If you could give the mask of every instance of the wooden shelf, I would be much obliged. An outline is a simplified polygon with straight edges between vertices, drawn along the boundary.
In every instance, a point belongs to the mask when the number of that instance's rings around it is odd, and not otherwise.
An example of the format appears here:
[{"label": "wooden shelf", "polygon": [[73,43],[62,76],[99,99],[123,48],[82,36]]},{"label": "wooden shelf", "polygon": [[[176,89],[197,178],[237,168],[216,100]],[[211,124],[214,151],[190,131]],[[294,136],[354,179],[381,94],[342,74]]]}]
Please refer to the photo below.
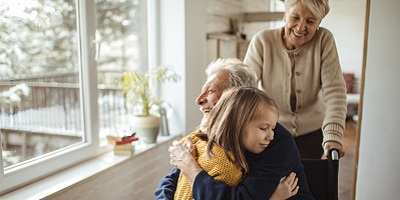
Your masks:
[{"label": "wooden shelf", "polygon": [[284,16],[284,12],[255,12],[253,13],[245,13],[244,16],[244,21],[247,22],[261,22],[276,21],[280,21],[282,20]]},{"label": "wooden shelf", "polygon": [[248,47],[249,41],[241,38],[233,34],[224,32],[218,32],[216,33],[208,33],[207,35],[207,39],[210,40],[211,44],[215,44],[215,54],[213,55],[211,60],[213,60],[217,58],[226,57],[235,57],[241,60],[243,60]]},{"label": "wooden shelf", "polygon": [[240,38],[233,34],[229,33],[218,32],[216,33],[208,33],[207,35],[207,39],[211,39],[224,40],[228,41],[237,40],[241,40]]}]

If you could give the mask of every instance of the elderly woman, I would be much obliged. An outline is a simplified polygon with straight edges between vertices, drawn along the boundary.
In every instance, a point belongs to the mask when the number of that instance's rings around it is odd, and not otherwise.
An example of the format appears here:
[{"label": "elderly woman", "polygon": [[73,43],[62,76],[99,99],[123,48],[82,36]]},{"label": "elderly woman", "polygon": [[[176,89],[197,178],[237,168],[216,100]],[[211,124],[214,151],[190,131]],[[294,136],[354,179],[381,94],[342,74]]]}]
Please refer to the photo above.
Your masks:
[{"label": "elderly woman", "polygon": [[295,138],[302,158],[320,159],[324,153],[327,157],[330,148],[338,148],[341,158],[345,153],[342,142],[346,115],[346,89],[340,66],[336,45],[332,33],[328,30],[319,26],[322,20],[329,12],[328,0],[286,0],[284,18],[285,26],[278,29],[260,31],[253,37],[244,60],[247,65],[254,68],[263,89],[275,99],[281,112],[279,122],[287,128]]}]

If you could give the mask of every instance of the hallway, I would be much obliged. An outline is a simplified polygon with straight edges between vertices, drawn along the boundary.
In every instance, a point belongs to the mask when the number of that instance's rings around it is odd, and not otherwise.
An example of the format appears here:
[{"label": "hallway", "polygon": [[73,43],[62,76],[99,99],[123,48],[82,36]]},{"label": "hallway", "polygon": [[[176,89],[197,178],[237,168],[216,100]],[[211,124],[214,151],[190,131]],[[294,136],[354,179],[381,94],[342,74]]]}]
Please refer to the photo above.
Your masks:
[{"label": "hallway", "polygon": [[346,125],[344,139],[344,143],[346,154],[343,158],[340,159],[339,166],[339,200],[350,200],[351,198],[352,189],[354,172],[354,161],[356,145],[355,137],[356,135],[357,123],[351,120],[347,120]]}]

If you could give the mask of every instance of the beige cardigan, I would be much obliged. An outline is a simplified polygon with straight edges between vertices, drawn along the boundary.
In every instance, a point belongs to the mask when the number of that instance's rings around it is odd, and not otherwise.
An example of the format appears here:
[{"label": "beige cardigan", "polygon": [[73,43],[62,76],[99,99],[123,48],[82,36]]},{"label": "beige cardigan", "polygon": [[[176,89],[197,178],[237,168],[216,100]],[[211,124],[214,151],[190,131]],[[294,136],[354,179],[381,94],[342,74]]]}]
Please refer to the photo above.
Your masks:
[{"label": "beige cardigan", "polygon": [[[324,28],[319,29],[311,40],[298,49],[292,50],[287,50],[283,43],[282,36],[283,28],[280,29],[264,30],[257,33],[251,40],[244,62],[251,67],[254,68],[261,83],[261,87],[274,98],[278,105],[280,112],[279,122],[287,128],[295,137],[309,133],[322,128],[324,137],[323,144],[328,141],[334,141],[342,144],[343,134],[347,109],[346,98],[346,88],[344,79],[342,74],[335,42],[332,33],[328,30]],[[294,113],[290,105],[291,83],[292,75],[295,76],[296,106]],[[292,73],[292,62],[294,62],[294,73]]]}]

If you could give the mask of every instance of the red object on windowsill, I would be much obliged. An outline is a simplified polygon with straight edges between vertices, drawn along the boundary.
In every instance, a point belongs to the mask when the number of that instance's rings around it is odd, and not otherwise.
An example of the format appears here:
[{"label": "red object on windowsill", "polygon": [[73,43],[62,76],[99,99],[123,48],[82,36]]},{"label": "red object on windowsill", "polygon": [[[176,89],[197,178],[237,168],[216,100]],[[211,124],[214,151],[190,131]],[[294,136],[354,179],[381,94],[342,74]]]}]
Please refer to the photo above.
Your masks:
[{"label": "red object on windowsill", "polygon": [[138,140],[138,138],[133,136],[125,138],[124,139],[118,140],[115,141],[115,145],[119,145],[128,144],[134,141]]}]

